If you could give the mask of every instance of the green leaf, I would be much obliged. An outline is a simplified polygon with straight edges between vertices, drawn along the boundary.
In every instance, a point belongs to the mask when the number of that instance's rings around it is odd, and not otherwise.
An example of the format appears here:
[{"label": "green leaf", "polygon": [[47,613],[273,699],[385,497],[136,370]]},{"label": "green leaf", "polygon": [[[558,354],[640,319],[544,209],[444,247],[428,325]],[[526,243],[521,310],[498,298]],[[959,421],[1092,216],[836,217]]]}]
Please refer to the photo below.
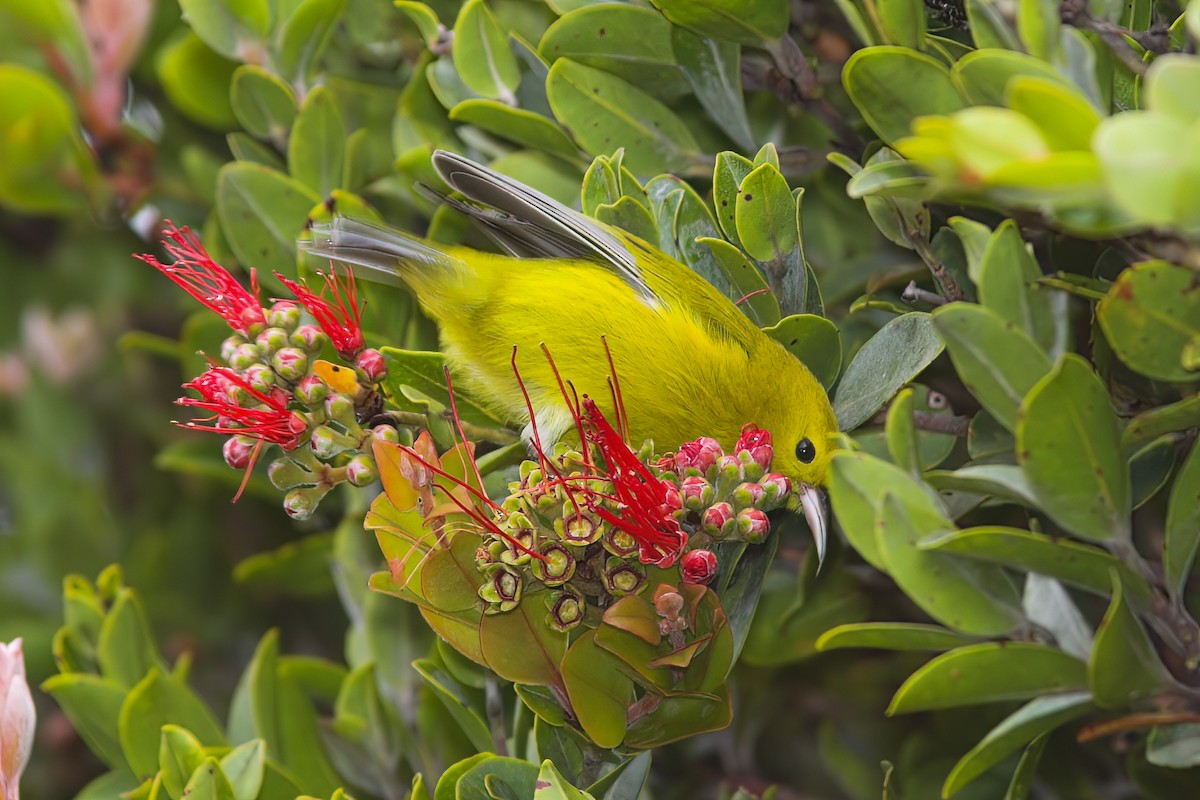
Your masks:
[{"label": "green leaf", "polygon": [[870,418],[899,390],[914,379],[941,353],[943,346],[935,333],[929,314],[915,312],[892,319],[860,348],[846,369],[840,381],[833,405],[841,430],[852,430]]},{"label": "green leaf", "polygon": [[1016,589],[1002,569],[924,551],[915,544],[921,537],[946,530],[950,525],[937,517],[912,515],[897,495],[885,490],[875,521],[876,545],[889,574],[912,600],[934,619],[956,630],[982,636],[998,636],[1008,633],[1021,622],[1020,603]]},{"label": "green leaf", "polygon": [[723,239],[700,237],[696,240],[710,250],[719,268],[730,284],[734,294],[744,301],[738,304],[751,320],[761,326],[772,326],[780,321],[779,301],[770,290],[763,275],[738,247]]},{"label": "green leaf", "polygon": [[687,125],[666,106],[636,87],[608,73],[562,57],[551,67],[546,87],[550,105],[559,121],[571,131],[577,143],[592,155],[610,153],[617,145],[625,147],[625,164],[636,173],[642,174],[676,170],[686,167],[696,156],[698,146]]},{"label": "green leaf", "polygon": [[1200,62],[1181,53],[1167,53],[1153,61],[1144,78],[1143,87],[1144,106],[1156,112],[1163,112],[1189,124],[1200,119],[1200,101],[1194,90],[1200,79]]},{"label": "green leaf", "polygon": [[562,680],[579,724],[590,739],[600,747],[611,748],[618,746],[625,739],[628,705],[633,697],[633,682],[624,674],[621,660],[595,643],[595,631],[589,631],[580,636],[570,647],[561,662]]},{"label": "green leaf", "polygon": [[212,49],[226,58],[237,61],[253,61],[256,53],[261,53],[270,27],[270,11],[268,0],[180,0],[179,5],[191,29]]},{"label": "green leaf", "polygon": [[1093,140],[1093,149],[1100,162],[1109,195],[1117,207],[1141,223],[1157,226],[1181,228],[1194,231],[1200,226],[1200,207],[1191,191],[1200,172],[1200,157],[1194,149],[1177,150],[1180,144],[1194,141],[1199,129],[1165,113],[1133,111],[1106,118],[1099,126]]},{"label": "green leaf", "polygon": [[1200,335],[1200,291],[1194,290],[1195,272],[1164,261],[1147,261],[1124,269],[1097,306],[1097,318],[1116,355],[1132,370],[1149,377],[1167,381],[1200,380],[1200,373],[1185,369],[1181,359],[1183,350],[1193,338]]},{"label": "green leaf", "polygon": [[1027,699],[1043,695],[1087,688],[1087,669],[1082,661],[1056,648],[1025,642],[987,642],[958,648],[938,656],[913,673],[894,695],[886,713],[891,715],[985,703]]},{"label": "green leaf", "polygon": [[524,799],[533,796],[538,778],[538,768],[526,761],[514,758],[496,756],[480,762],[462,774],[456,785],[456,795],[461,798],[484,798],[498,796],[489,791],[489,787],[498,780],[503,782],[512,797]]},{"label": "green leaf", "polygon": [[799,245],[799,234],[796,222],[796,203],[786,181],[777,168],[767,162],[753,169],[741,182],[735,201],[735,223],[739,240],[747,253],[757,261],[779,263]]},{"label": "green leaf", "polygon": [[296,97],[292,88],[273,74],[258,66],[249,64],[239,67],[234,73],[231,86],[231,102],[233,111],[241,125],[251,134],[262,139],[268,139],[279,145],[286,141],[297,113]]},{"label": "green leaf", "polygon": [[827,390],[832,386],[840,373],[842,353],[840,333],[836,325],[823,317],[812,314],[794,314],[764,329],[764,333],[779,343],[804,364]]},{"label": "green leaf", "polygon": [[487,665],[502,678],[518,683],[544,685],[556,685],[561,682],[559,667],[567,650],[568,636],[566,632],[556,630],[549,624],[545,610],[546,591],[527,592],[518,607],[506,613],[485,615],[480,624],[480,643]]},{"label": "green leaf", "polygon": [[275,550],[258,553],[243,560],[234,568],[234,579],[242,584],[294,596],[329,596],[336,587],[330,575],[330,563],[332,556],[333,532],[310,535],[284,545]]},{"label": "green leaf", "polygon": [[918,117],[950,114],[965,107],[948,69],[936,59],[904,47],[892,46],[879,46],[856,51],[843,67],[842,82],[848,94],[867,122],[886,142],[891,143],[910,134],[912,121]]},{"label": "green leaf", "polygon": [[407,0],[396,0],[395,4],[396,8],[405,14],[416,26],[425,42],[427,48],[432,48],[436,46],[439,36],[440,21],[436,13],[426,3]]},{"label": "green leaf", "polygon": [[742,182],[756,166],[750,160],[739,154],[731,151],[723,151],[717,155],[714,168],[713,187],[713,200],[716,210],[716,218],[725,237],[736,246],[740,245],[736,225],[736,206],[737,198],[741,191]]},{"label": "green leaf", "polygon": [[946,780],[942,790],[942,797],[951,797],[1015,750],[1087,712],[1092,706],[1090,695],[1086,692],[1074,692],[1063,694],[1036,698],[1012,714],[994,728],[955,765]]},{"label": "green leaf", "polygon": [[288,142],[288,163],[291,176],[324,197],[341,186],[345,155],[346,131],[339,111],[331,93],[324,86],[317,86],[310,92],[303,103]]},{"label": "green leaf", "polygon": [[786,0],[763,0],[750,4],[735,0],[652,0],[653,5],[671,22],[708,38],[760,46],[778,39],[786,34],[790,16],[789,12],[790,6]]},{"label": "green leaf", "polygon": [[952,303],[935,310],[932,323],[945,343],[952,362],[964,384],[986,410],[1009,431],[1016,427],[1018,409],[1026,395],[1051,368],[1051,361],[1030,337],[994,312],[981,306],[964,303]]},{"label": "green leaf", "polygon": [[1019,467],[1007,464],[980,464],[962,467],[957,470],[933,471],[926,473],[924,477],[929,484],[940,490],[949,490],[989,495],[1033,508],[1037,505],[1036,498],[1025,475]]},{"label": "green leaf", "polygon": [[654,218],[643,203],[633,197],[627,195],[619,198],[612,204],[601,205],[595,209],[595,218],[601,222],[627,231],[648,242],[658,241],[659,231]]},{"label": "green leaf", "polygon": [[1107,390],[1087,362],[1073,353],[1062,356],[1052,370],[1033,387],[1022,404],[1016,427],[1017,458],[1041,507],[1062,527],[1081,537],[1101,541],[1128,541],[1130,534],[1131,488],[1128,468],[1119,448],[1119,433]]},{"label": "green leaf", "polygon": [[1164,435],[1200,425],[1200,393],[1174,403],[1157,407],[1136,416],[1127,425],[1122,435],[1121,443],[1123,451],[1130,452]]},{"label": "green leaf", "polygon": [[235,800],[233,789],[229,781],[221,769],[219,761],[214,757],[210,757],[195,770],[183,791],[183,796],[189,800]]},{"label": "green leaf", "polygon": [[457,800],[458,796],[456,790],[457,784],[463,775],[478,764],[495,757],[491,752],[484,752],[469,757],[447,767],[438,781],[434,790],[434,800]]},{"label": "green leaf", "polygon": [[103,676],[114,680],[125,688],[131,688],[142,680],[152,668],[162,665],[154,638],[140,601],[133,591],[127,588],[121,590],[115,602],[107,613],[100,631],[97,646],[97,659]]},{"label": "green leaf", "polygon": [[177,725],[162,725],[159,748],[158,765],[163,787],[171,797],[181,797],[187,783],[194,772],[205,760],[203,745],[190,731]]},{"label": "green leaf", "polygon": [[305,82],[308,75],[312,72],[339,22],[348,0],[303,0],[295,9],[283,24],[278,51],[279,70],[281,75],[293,81]]},{"label": "green leaf", "polygon": [[1055,0],[1019,0],[1017,8],[1017,29],[1027,52],[1047,62],[1056,63],[1060,48],[1061,18]]},{"label": "green leaf", "polygon": [[1190,454],[1176,475],[1169,499],[1164,535],[1163,566],[1166,587],[1173,597],[1183,598],[1200,546],[1200,446],[1193,444]]},{"label": "green leaf", "polygon": [[209,128],[220,131],[231,130],[237,127],[229,96],[229,87],[236,64],[213,51],[199,37],[190,32],[166,44],[158,53],[156,64],[158,75],[165,93],[173,105],[188,118]]},{"label": "green leaf", "polygon": [[[444,374],[445,358],[441,353],[403,350],[384,346],[381,350],[387,365],[387,374],[383,386],[388,394],[406,397],[412,401],[428,397],[445,409],[449,408],[449,395]],[[499,420],[482,404],[460,389],[455,390],[455,401],[460,417],[464,422],[493,428],[501,426]],[[408,387],[416,392],[406,392],[403,387]]]},{"label": "green leaf", "polygon": [[273,170],[257,164],[239,162],[225,165],[220,171],[217,190],[217,213],[231,248],[242,265],[267,270],[277,269],[286,275],[293,274],[296,257],[296,239],[305,226],[310,209],[320,201],[320,197],[301,183]]},{"label": "green leaf", "polygon": [[1108,609],[1097,630],[1091,657],[1088,664],[1088,680],[1096,705],[1105,708],[1119,709],[1125,708],[1138,699],[1160,690],[1168,683],[1169,679],[1145,630],[1131,609],[1119,574],[1114,570],[1112,574],[1112,599]]},{"label": "green leaf", "polygon": [[254,800],[258,797],[263,784],[265,772],[265,743],[260,739],[255,739],[236,747],[222,757],[220,761],[221,770],[230,782],[235,800]]},{"label": "green leaf", "polygon": [[520,82],[520,69],[515,57],[509,48],[506,34],[487,5],[483,0],[470,0],[462,6],[455,23],[452,50],[453,62],[459,76],[474,91],[484,97],[498,99],[510,105],[516,104],[514,92]]},{"label": "green leaf", "polygon": [[1007,90],[1007,106],[1027,117],[1035,123],[1053,150],[1090,150],[1092,137],[1101,119],[1095,110],[1082,95],[1057,82],[1035,77],[1017,77],[1010,80]]},{"label": "green leaf", "polygon": [[1042,275],[1040,267],[1028,249],[1013,220],[1004,221],[994,232],[982,256],[976,281],[980,303],[1023,330],[1048,354],[1054,355],[1065,349],[1065,342],[1058,340],[1053,305],[1056,294],[1036,287],[1035,283]]},{"label": "green leaf", "polygon": [[961,96],[976,106],[1004,106],[1009,84],[1015,78],[1026,76],[1041,78],[1071,89],[1072,85],[1050,65],[1025,53],[1001,49],[981,49],[966,55],[954,64],[951,74],[954,83],[961,90]]},{"label": "green leaf", "polygon": [[487,723],[473,708],[458,683],[431,659],[418,659],[412,663],[413,669],[417,671],[431,688],[438,699],[446,708],[452,718],[475,747],[481,752],[489,751],[496,746]]},{"label": "green leaf", "polygon": [[1015,770],[1006,793],[1004,800],[1027,800],[1031,791],[1036,772],[1049,737],[1048,734],[1043,734],[1032,741],[1026,748],[1021,757]]},{"label": "green leaf", "polygon": [[738,146],[748,151],[754,148],[756,140],[748,121],[740,70],[740,46],[736,43],[700,37],[681,27],[672,27],[671,36],[672,48],[679,65],[688,81],[694,94],[710,117]]},{"label": "green leaf", "polygon": [[53,676],[42,684],[41,689],[54,698],[88,748],[108,766],[115,769],[123,769],[126,763],[122,750],[117,720],[128,691],[115,681],[84,673],[66,673]]},{"label": "green leaf", "polygon": [[915,477],[920,478],[922,472],[921,457],[918,437],[913,418],[914,403],[912,389],[903,389],[896,397],[888,410],[885,429],[887,449],[893,463],[904,469]]},{"label": "green leaf", "polygon": [[633,722],[629,727],[625,742],[629,748],[650,749],[693,737],[697,734],[724,729],[732,720],[732,709],[727,688],[723,685],[713,694],[679,695],[667,697],[651,712]]},{"label": "green leaf", "polygon": [[544,760],[536,777],[535,790],[533,794],[533,800],[591,800],[592,795],[576,788],[564,779],[551,760]]},{"label": "green leaf", "polygon": [[129,692],[122,706],[118,723],[121,746],[130,767],[137,776],[149,777],[158,771],[161,729],[164,724],[174,724],[185,728],[206,746],[225,745],[225,738],[211,712],[194,692],[177,679],[155,668]]},{"label": "green leaf", "polygon": [[816,646],[819,651],[854,648],[870,648],[893,651],[945,651],[970,643],[972,639],[949,629],[931,624],[909,623],[869,622],[843,625],[830,629],[817,640]]},{"label": "green leaf", "polygon": [[560,126],[556,122],[534,112],[508,106],[498,101],[481,98],[473,98],[462,101],[450,109],[449,115],[452,120],[475,126],[518,144],[562,156],[574,160],[578,155],[578,149]]},{"label": "green leaf", "polygon": [[920,50],[924,48],[926,32],[926,15],[924,3],[917,0],[878,0],[877,4],[879,17],[885,34],[891,44],[899,45],[914,50]]},{"label": "green leaf", "polygon": [[1158,766],[1176,769],[1184,769],[1200,765],[1200,723],[1183,723],[1171,725],[1158,726],[1152,729],[1147,739],[1146,758],[1149,762]]}]

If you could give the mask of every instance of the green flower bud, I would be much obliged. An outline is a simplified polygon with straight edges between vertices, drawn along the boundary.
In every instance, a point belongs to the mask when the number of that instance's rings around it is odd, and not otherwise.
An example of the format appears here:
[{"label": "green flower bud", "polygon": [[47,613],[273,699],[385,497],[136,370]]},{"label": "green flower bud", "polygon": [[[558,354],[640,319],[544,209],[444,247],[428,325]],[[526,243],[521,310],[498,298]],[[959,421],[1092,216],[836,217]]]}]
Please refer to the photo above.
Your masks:
[{"label": "green flower bud", "polygon": [[309,375],[302,378],[297,385],[294,392],[295,399],[306,407],[313,407],[323,402],[329,391],[327,384],[319,377],[315,375]]},{"label": "green flower bud", "polygon": [[584,619],[586,608],[585,602],[582,595],[570,587],[565,587],[561,590],[553,593],[546,599],[549,607],[548,621],[551,626],[560,631],[567,631],[579,625]]},{"label": "green flower bud", "polygon": [[543,545],[538,549],[544,559],[532,559],[531,565],[534,576],[549,586],[559,586],[567,582],[574,574],[576,567],[576,560],[569,550],[561,544],[556,542],[550,542]]},{"label": "green flower bud", "polygon": [[381,424],[371,429],[372,438],[382,441],[395,444],[399,442],[399,435],[397,430],[394,426],[387,424]]},{"label": "green flower bud", "polygon": [[310,444],[311,451],[322,461],[328,461],[340,453],[355,449],[355,442],[327,425],[319,425],[312,429]]},{"label": "green flower bud", "polygon": [[290,340],[288,331],[278,327],[268,327],[256,337],[255,342],[259,349],[266,354],[272,354],[281,349],[288,346]]},{"label": "green flower bud", "polygon": [[265,313],[267,325],[277,328],[281,328],[291,332],[299,325],[301,318],[301,309],[295,302],[283,300],[275,302]]},{"label": "green flower bud", "polygon": [[346,465],[347,480],[356,487],[364,487],[376,481],[379,477],[377,467],[373,458],[366,454],[360,454],[353,457]]},{"label": "green flower bud", "polygon": [[255,344],[249,343],[245,343],[235,347],[227,360],[228,364],[234,369],[240,371],[244,371],[254,364],[264,363],[260,349]]},{"label": "green flower bud", "polygon": [[338,393],[334,393],[327,396],[325,400],[325,411],[329,419],[337,421],[347,428],[352,428],[357,426],[353,399],[346,395]]},{"label": "green flower bud", "polygon": [[757,507],[763,501],[765,494],[765,490],[763,486],[757,483],[747,482],[739,485],[734,489],[731,495],[735,508],[740,509],[752,507]]},{"label": "green flower bud", "polygon": [[274,370],[281,378],[290,383],[298,381],[307,375],[309,367],[309,357],[301,348],[285,347],[277,350],[272,357],[271,363]]},{"label": "green flower bud", "polygon": [[314,513],[320,502],[332,487],[328,483],[314,486],[293,488],[285,495],[283,504],[285,512],[292,518],[298,520],[306,520]]},{"label": "green flower bud", "polygon": [[246,343],[246,339],[237,333],[226,338],[222,343],[220,347],[220,351],[221,359],[227,363],[231,360],[237,348]]},{"label": "green flower bud", "polygon": [[646,580],[646,575],[641,566],[615,557],[610,557],[606,562],[603,577],[604,586],[609,593],[616,596],[635,594],[641,589]]},{"label": "green flower bud", "polygon": [[243,375],[249,385],[256,390],[266,395],[276,383],[276,373],[269,367],[263,364],[251,364],[245,371]]},{"label": "green flower bud", "polygon": [[293,346],[303,349],[309,354],[314,355],[321,350],[328,338],[320,328],[314,325],[306,324],[298,327],[289,338],[289,343]]}]

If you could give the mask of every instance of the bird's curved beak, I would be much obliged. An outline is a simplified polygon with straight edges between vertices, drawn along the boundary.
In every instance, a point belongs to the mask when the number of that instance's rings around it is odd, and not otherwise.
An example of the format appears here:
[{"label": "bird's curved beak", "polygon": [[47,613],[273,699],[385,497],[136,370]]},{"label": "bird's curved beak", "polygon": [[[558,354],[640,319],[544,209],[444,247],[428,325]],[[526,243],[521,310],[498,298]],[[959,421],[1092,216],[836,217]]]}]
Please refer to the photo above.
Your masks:
[{"label": "bird's curved beak", "polygon": [[818,571],[823,563],[826,551],[828,532],[828,513],[823,491],[817,487],[800,481],[788,503],[788,508],[793,511],[802,511],[812,534],[818,561]]}]

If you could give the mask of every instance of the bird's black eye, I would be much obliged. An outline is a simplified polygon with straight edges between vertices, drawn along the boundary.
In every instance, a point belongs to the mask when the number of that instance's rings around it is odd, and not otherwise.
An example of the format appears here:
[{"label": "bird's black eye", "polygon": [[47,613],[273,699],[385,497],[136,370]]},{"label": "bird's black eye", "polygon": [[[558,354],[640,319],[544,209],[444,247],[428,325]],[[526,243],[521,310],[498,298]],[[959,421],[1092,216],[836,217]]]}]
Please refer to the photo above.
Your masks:
[{"label": "bird's black eye", "polygon": [[816,456],[816,450],[813,444],[808,438],[804,438],[797,444],[795,452],[798,459],[805,464],[810,464]]}]

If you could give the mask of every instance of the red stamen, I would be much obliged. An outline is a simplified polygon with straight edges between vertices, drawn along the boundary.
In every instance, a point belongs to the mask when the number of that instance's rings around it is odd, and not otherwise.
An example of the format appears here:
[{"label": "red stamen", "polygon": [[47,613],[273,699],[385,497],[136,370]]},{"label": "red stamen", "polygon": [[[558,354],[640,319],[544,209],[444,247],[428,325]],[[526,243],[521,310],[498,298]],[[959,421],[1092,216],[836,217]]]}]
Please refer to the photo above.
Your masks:
[{"label": "red stamen", "polygon": [[[480,487],[484,487],[484,481],[473,454],[469,448],[468,443],[457,408],[452,380],[448,367],[443,368],[448,390],[452,416],[456,428],[462,444],[464,460],[468,462]],[[499,511],[499,507],[484,494],[480,495],[492,510]]]},{"label": "red stamen", "polygon": [[756,296],[768,293],[771,289],[765,287],[746,294],[736,301],[735,300],[735,305],[740,305],[744,302]]},{"label": "red stamen", "polygon": [[168,219],[164,233],[163,247],[176,259],[171,265],[163,264],[154,255],[138,253],[134,256],[158,270],[206,307],[220,315],[233,330],[248,336],[252,327],[265,324],[265,317],[258,296],[257,283],[251,273],[253,291],[248,291],[224,268],[215,262],[203,247],[199,239],[187,226],[176,228]]},{"label": "red stamen", "polygon": [[[279,397],[265,394],[255,389],[243,378],[230,368],[219,367],[210,369],[183,387],[200,393],[202,400],[183,396],[176,404],[213,412],[213,417],[181,423],[182,427],[231,435],[243,435],[279,445],[286,450],[292,450],[300,444],[308,428],[307,420],[286,408],[286,401]],[[231,386],[245,390],[255,402],[267,408],[248,408],[236,404],[231,395]]]},{"label": "red stamen", "polygon": [[[304,284],[287,278],[278,272],[274,273],[316,320],[342,358],[352,360],[365,346],[361,325],[361,310],[357,299],[355,278],[352,271],[346,270],[346,280],[341,280],[336,269],[332,268],[329,273],[317,273],[326,282],[319,295]],[[325,300],[325,291],[330,291],[331,300]]]},{"label": "red stamen", "polygon": [[610,369],[610,377],[614,399],[614,411],[617,422],[617,426],[623,440],[629,440],[629,426],[621,392],[619,380],[611,352],[606,337],[602,334],[601,338]]},{"label": "red stamen", "polygon": [[572,397],[567,393],[565,384],[547,345],[543,341],[540,345],[560,389],[560,393],[573,417],[579,437],[581,446],[581,453],[586,472],[590,474],[591,470],[590,449],[587,445],[583,422],[580,411],[580,406],[577,394],[572,403]]}]

